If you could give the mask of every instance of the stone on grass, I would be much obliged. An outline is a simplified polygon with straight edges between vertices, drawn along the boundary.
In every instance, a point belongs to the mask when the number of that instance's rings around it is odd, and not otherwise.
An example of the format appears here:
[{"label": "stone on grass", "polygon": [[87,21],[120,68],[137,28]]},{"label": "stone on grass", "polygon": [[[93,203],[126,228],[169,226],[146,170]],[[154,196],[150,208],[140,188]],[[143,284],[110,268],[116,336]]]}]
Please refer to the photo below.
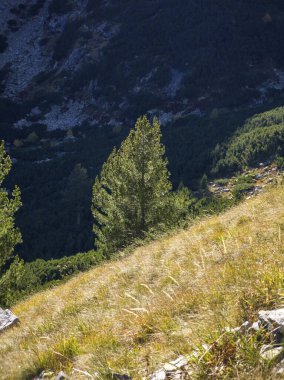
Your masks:
[{"label": "stone on grass", "polygon": [[276,343],[281,343],[283,339],[284,335],[284,308],[280,308],[282,309],[278,309],[269,311],[260,311],[259,314],[259,321],[260,325],[264,327],[267,330],[273,335],[273,338]]},{"label": "stone on grass", "polygon": [[173,361],[166,363],[163,367],[152,374],[149,377],[150,380],[166,380],[164,379],[179,380],[183,379],[186,377],[192,372],[189,366],[189,357],[183,356],[179,356],[178,358]]},{"label": "stone on grass", "polygon": [[260,328],[258,320],[257,322],[255,322],[252,324],[250,329],[254,330],[255,331],[259,331]]},{"label": "stone on grass", "polygon": [[178,368],[174,365],[170,363],[166,363],[163,368],[166,372],[170,372],[178,370],[176,369]]},{"label": "stone on grass", "polygon": [[167,376],[167,374],[165,370],[163,369],[161,369],[155,372],[151,375],[150,376],[150,380],[165,380]]},{"label": "stone on grass", "polygon": [[179,356],[176,360],[172,361],[169,363],[167,364],[169,364],[177,369],[178,367],[178,369],[183,367],[187,365],[189,360],[188,359],[187,357],[183,356]]},{"label": "stone on grass", "polygon": [[261,348],[260,352],[260,356],[265,360],[272,361],[278,359],[283,353],[283,347],[279,346],[278,347],[274,347],[270,345],[265,345]]},{"label": "stone on grass", "polygon": [[8,309],[4,310],[0,308],[0,332],[1,332],[14,325],[19,322],[19,319],[9,310]]}]

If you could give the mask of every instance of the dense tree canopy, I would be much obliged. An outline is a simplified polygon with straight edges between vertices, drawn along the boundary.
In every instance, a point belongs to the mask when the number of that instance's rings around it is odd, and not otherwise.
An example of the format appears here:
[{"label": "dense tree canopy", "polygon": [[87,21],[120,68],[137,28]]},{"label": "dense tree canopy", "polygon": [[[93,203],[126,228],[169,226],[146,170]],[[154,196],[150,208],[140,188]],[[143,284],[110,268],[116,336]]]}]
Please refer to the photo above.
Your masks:
[{"label": "dense tree canopy", "polygon": [[188,208],[189,200],[188,192],[184,189],[173,194],[167,166],[167,161],[164,157],[165,149],[160,140],[161,138],[160,125],[155,118],[152,125],[145,116],[138,119],[134,128],[118,150],[114,149],[106,162],[103,166],[100,174],[96,179],[93,189],[93,213],[95,220],[94,231],[96,235],[96,244],[98,248],[108,253],[127,244],[137,238],[142,238],[151,228],[176,222]]}]

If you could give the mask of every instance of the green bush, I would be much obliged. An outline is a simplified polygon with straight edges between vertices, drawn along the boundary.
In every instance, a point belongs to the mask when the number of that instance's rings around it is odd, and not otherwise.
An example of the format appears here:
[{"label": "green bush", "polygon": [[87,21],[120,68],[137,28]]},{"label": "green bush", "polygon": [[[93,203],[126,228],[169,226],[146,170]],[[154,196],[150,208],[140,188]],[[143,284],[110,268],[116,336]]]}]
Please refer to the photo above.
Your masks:
[{"label": "green bush", "polygon": [[0,279],[0,306],[4,307],[8,307],[18,301],[24,296],[28,294],[34,290],[38,288],[38,280],[35,274],[27,268],[22,260],[16,257],[7,271]]},{"label": "green bush", "polygon": [[91,251],[87,253],[79,253],[73,256],[68,257],[64,257],[59,259],[50,260],[46,261],[42,259],[38,259],[33,262],[24,264],[27,271],[33,273],[37,277],[38,285],[44,285],[49,282],[61,280],[75,273],[81,272],[85,271],[95,265],[99,264],[102,260],[102,256],[98,253],[94,251]]},{"label": "green bush", "polygon": [[274,161],[278,169],[284,169],[284,157],[278,156],[277,155]]},{"label": "green bush", "polygon": [[193,218],[204,215],[209,214],[218,214],[231,207],[236,204],[236,199],[231,199],[223,197],[221,197],[207,196],[195,201],[192,205],[190,209],[190,214]]},{"label": "green bush", "polygon": [[239,184],[238,184],[234,187],[232,192],[234,196],[237,200],[242,198],[246,192],[247,192],[253,189],[254,187],[254,185],[252,183],[248,182],[243,182]]},{"label": "green bush", "polygon": [[98,264],[102,261],[102,256],[93,250],[87,253],[80,253],[76,255],[55,260],[51,260],[47,261],[40,259],[30,263],[25,263],[17,257],[15,259],[8,270],[0,279],[0,306],[5,307],[9,307],[26,296],[45,287],[50,286],[58,282],[67,278],[76,273],[85,271]]},{"label": "green bush", "polygon": [[214,183],[221,186],[225,186],[227,185],[229,180],[226,178],[222,178],[215,180]]},{"label": "green bush", "polygon": [[280,107],[264,113],[258,114],[248,119],[241,128],[236,131],[231,139],[222,147],[219,146],[215,153],[220,156],[215,165],[214,171],[218,173],[229,173],[233,171],[244,169],[249,166],[254,165],[275,155],[279,152],[282,154],[284,142],[284,107]]}]

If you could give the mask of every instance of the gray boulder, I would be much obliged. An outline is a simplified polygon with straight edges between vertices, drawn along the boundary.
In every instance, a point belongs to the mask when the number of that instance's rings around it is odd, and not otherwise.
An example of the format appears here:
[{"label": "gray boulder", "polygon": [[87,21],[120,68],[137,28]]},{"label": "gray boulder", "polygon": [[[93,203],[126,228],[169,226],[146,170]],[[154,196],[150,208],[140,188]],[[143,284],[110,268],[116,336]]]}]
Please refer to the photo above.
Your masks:
[{"label": "gray boulder", "polygon": [[0,308],[0,333],[4,330],[14,325],[19,322],[19,319],[9,310],[8,309],[4,310]]},{"label": "gray boulder", "polygon": [[[192,369],[189,364],[190,357],[183,356],[179,356],[176,360],[166,363],[163,367],[152,374],[149,377],[150,380],[164,380],[168,379],[175,380],[182,380],[189,377],[193,373]],[[198,352],[193,352],[191,355],[195,357],[198,356]]]},{"label": "gray boulder", "polygon": [[275,343],[282,343],[284,335],[284,308],[280,308],[282,309],[278,309],[269,311],[260,311],[259,314],[259,324],[272,334],[272,336]]}]

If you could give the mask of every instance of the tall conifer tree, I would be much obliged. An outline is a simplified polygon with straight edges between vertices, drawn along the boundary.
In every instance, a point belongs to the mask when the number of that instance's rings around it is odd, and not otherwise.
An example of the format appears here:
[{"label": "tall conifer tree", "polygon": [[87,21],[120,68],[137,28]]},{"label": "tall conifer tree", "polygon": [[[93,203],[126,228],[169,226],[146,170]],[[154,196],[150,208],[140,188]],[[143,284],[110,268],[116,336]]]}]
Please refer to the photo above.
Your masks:
[{"label": "tall conifer tree", "polygon": [[187,211],[189,200],[189,193],[184,189],[178,193],[173,193],[171,183],[169,179],[170,174],[167,168],[167,160],[164,156],[165,148],[161,142],[161,134],[159,122],[155,118],[152,124],[148,121],[147,117],[143,116],[138,119],[134,128],[118,150],[114,149],[103,166],[100,175],[96,178],[93,190],[93,205],[92,209],[95,220],[94,229],[96,236],[96,246],[107,255],[119,248],[123,247],[135,239],[143,237],[150,229],[155,228],[173,223]]},{"label": "tall conifer tree", "polygon": [[14,218],[15,214],[21,206],[20,191],[16,186],[12,193],[12,196],[9,196],[8,192],[2,187],[4,179],[10,171],[11,167],[11,160],[9,156],[5,153],[4,147],[4,143],[0,141],[0,276],[2,275],[5,269],[5,265],[12,257],[15,245],[21,242],[21,235],[19,230],[15,226],[15,222]]}]

